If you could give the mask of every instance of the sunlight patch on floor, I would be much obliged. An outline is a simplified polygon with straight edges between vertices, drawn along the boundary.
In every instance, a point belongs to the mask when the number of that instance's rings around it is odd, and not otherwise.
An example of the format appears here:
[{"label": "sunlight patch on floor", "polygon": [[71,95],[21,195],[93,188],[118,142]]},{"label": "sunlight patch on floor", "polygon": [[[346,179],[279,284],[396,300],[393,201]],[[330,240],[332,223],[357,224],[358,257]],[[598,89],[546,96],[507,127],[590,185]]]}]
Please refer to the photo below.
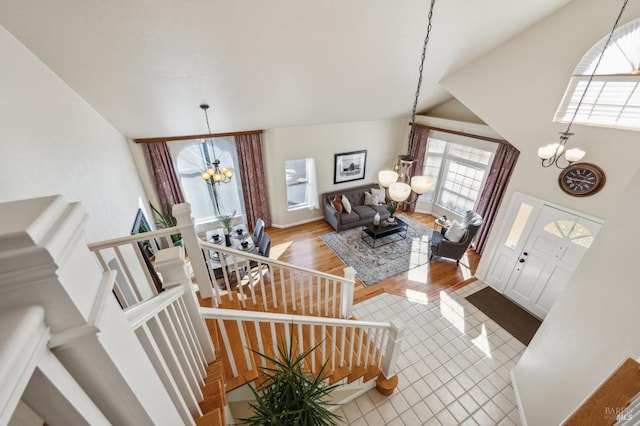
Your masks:
[{"label": "sunlight patch on floor", "polygon": [[441,315],[463,334],[465,334],[465,313],[464,308],[447,293],[444,291],[440,291],[440,311]]},{"label": "sunlight patch on floor", "polygon": [[471,340],[473,344],[485,354],[488,358],[492,358],[487,332],[485,324],[482,324],[481,332],[477,337]]},{"label": "sunlight patch on floor", "polygon": [[465,265],[469,265],[469,260],[467,255],[466,252],[460,260],[460,268],[459,268],[463,276],[463,280],[466,280],[474,277],[474,275],[471,271],[470,267],[469,267]]},{"label": "sunlight patch on floor", "polygon": [[411,245],[410,262],[410,268],[414,268],[428,262],[429,250],[429,235],[424,235],[420,237],[415,237],[412,241]]},{"label": "sunlight patch on floor", "polygon": [[426,283],[429,270],[429,236],[427,235],[423,235],[420,237],[416,237],[412,240],[410,256],[410,261],[408,275],[408,279],[413,282]]},{"label": "sunlight patch on floor", "polygon": [[269,258],[278,260],[286,250],[291,246],[292,242],[293,241],[287,241],[289,242],[282,243],[271,247],[269,254]]},{"label": "sunlight patch on floor", "polygon": [[410,302],[417,303],[425,305],[429,304],[429,302],[428,297],[426,293],[413,290],[409,289],[405,289],[405,294],[407,298]]}]

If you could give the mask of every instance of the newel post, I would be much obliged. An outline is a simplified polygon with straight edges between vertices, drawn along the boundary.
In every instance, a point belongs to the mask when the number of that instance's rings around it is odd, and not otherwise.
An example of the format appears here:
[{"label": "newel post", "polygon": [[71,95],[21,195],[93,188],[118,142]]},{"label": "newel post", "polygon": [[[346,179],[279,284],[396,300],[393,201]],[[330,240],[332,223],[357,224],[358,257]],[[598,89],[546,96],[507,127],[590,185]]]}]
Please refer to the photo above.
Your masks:
[{"label": "newel post", "polygon": [[156,255],[154,264],[155,268],[162,276],[163,288],[169,288],[179,286],[183,286],[183,300],[188,313],[195,330],[200,345],[208,363],[212,363],[215,359],[214,350],[210,335],[204,321],[199,312],[199,304],[193,290],[189,271],[185,261],[184,247],[173,247],[167,249],[159,250]]},{"label": "newel post", "polygon": [[177,226],[181,232],[185,248],[189,257],[190,262],[200,294],[201,299],[205,299],[213,297],[213,291],[211,286],[211,282],[204,260],[202,252],[196,232],[193,220],[191,213],[190,204],[186,203],[182,203],[173,205],[172,213],[176,220]]},{"label": "newel post", "polygon": [[345,279],[342,283],[341,290],[341,301],[340,314],[342,318],[349,318],[352,316],[353,304],[355,281],[356,270],[352,267],[348,267],[343,270]]},{"label": "newel post", "polygon": [[[68,202],[60,195],[0,204],[2,223],[0,227],[0,313],[22,306],[39,305],[44,309],[44,320],[53,335],[46,345],[104,415],[111,424],[144,425],[168,425],[181,424],[181,418],[178,411],[112,292],[116,276],[115,271],[104,272],[93,254],[86,245],[84,228],[87,218],[81,204]],[[23,353],[27,358],[33,354]]]},{"label": "newel post", "polygon": [[406,328],[402,321],[395,319],[390,322],[388,341],[385,352],[382,370],[376,382],[376,389],[381,393],[385,395],[390,395],[397,385],[396,365],[398,356],[400,352]]}]

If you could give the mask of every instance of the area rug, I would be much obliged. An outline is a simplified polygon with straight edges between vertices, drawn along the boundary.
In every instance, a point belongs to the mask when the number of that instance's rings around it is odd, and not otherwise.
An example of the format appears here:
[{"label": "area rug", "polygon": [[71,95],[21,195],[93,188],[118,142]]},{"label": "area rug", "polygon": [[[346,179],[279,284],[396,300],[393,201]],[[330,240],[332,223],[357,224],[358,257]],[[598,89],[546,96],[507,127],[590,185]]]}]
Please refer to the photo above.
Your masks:
[{"label": "area rug", "polygon": [[375,248],[371,248],[368,243],[362,240],[362,228],[358,227],[346,230],[339,233],[334,232],[322,235],[321,239],[337,254],[346,265],[354,268],[357,272],[357,276],[367,287],[414,268],[427,263],[429,254],[429,243],[432,231],[430,228],[404,215],[396,215],[408,225],[407,235],[406,239],[402,239],[397,235],[393,235],[377,240]]},{"label": "area rug", "polygon": [[466,299],[513,336],[525,345],[528,345],[541,324],[540,320],[526,311],[498,292],[490,287],[486,287],[481,290],[466,297]]}]

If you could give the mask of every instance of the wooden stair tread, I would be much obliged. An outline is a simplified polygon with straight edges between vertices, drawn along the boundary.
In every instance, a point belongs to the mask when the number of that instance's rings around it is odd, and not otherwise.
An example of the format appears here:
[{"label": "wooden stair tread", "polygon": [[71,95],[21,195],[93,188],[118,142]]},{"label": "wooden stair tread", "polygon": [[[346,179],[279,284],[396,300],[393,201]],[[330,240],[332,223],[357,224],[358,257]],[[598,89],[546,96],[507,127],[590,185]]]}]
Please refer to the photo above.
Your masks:
[{"label": "wooden stair tread", "polygon": [[[324,334],[326,354],[329,358],[325,375],[330,385],[345,380],[349,383],[361,379],[366,382],[380,375],[380,362],[370,365],[379,352],[372,344],[368,345],[368,334],[363,330],[354,332],[353,354],[350,353],[352,336],[350,328],[337,327],[327,326]],[[263,365],[269,366],[269,361],[264,362],[261,356],[249,350],[251,370],[246,364],[244,352],[238,332],[236,321],[223,321],[229,333],[229,340],[238,371],[238,377],[233,377],[225,350],[220,349],[216,355],[222,361],[223,367],[211,371],[207,368],[208,377],[205,383],[212,386],[218,379],[227,384],[221,388],[227,392],[252,381],[259,387],[261,382]],[[259,323],[258,327],[262,340],[262,351],[259,346],[257,327],[251,322],[242,322],[248,347],[275,359],[274,340],[277,346],[281,345],[288,331],[295,344],[294,351],[298,351],[299,326],[295,325],[293,329],[285,330],[291,325]],[[322,327],[312,327],[308,325],[302,325],[303,350],[307,350],[311,345],[318,345],[317,349],[305,360],[304,371],[311,375],[317,374],[323,364],[322,355]],[[250,288],[244,288],[244,307],[239,293],[232,291],[233,301],[226,294],[222,299],[221,308],[261,312],[265,311],[262,290],[257,280],[254,287],[255,299],[251,297]],[[304,310],[299,300],[294,311],[290,298],[286,307],[279,300],[277,309],[273,307],[270,293],[265,280],[265,290],[268,303],[268,312],[319,316],[325,314],[327,304],[323,303],[319,310],[310,311],[308,294],[306,294]],[[207,320],[207,325],[214,340],[220,343],[213,346],[222,348],[222,340],[216,320]],[[203,390],[215,402],[218,391]],[[212,303],[212,299],[201,300],[201,306]],[[322,288],[322,296],[332,297],[331,288],[327,294]],[[344,351],[340,350],[344,331]],[[328,309],[333,308],[333,301],[329,300]],[[364,367],[365,359],[369,366]],[[205,408],[213,406],[208,403]],[[311,329],[315,330],[312,337]],[[360,358],[356,357],[360,351]],[[349,319],[355,320],[353,316]]]},{"label": "wooden stair tread", "polygon": [[223,410],[221,408],[217,408],[213,410],[194,420],[197,426],[224,426],[227,424],[224,420]]}]

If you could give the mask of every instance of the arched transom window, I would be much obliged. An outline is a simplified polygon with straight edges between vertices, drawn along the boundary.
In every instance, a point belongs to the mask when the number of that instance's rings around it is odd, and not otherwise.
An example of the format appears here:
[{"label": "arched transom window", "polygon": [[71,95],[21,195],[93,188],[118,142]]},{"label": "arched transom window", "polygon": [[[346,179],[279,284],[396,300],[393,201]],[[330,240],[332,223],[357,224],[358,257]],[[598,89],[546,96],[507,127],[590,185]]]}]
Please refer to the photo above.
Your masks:
[{"label": "arched transom window", "polygon": [[[617,29],[613,35],[611,41],[604,54],[576,116],[574,122],[590,125],[640,130],[640,18]],[[573,116],[591,74],[592,74],[607,38],[607,35],[588,51],[576,68],[554,119],[560,122],[569,122]]]}]

